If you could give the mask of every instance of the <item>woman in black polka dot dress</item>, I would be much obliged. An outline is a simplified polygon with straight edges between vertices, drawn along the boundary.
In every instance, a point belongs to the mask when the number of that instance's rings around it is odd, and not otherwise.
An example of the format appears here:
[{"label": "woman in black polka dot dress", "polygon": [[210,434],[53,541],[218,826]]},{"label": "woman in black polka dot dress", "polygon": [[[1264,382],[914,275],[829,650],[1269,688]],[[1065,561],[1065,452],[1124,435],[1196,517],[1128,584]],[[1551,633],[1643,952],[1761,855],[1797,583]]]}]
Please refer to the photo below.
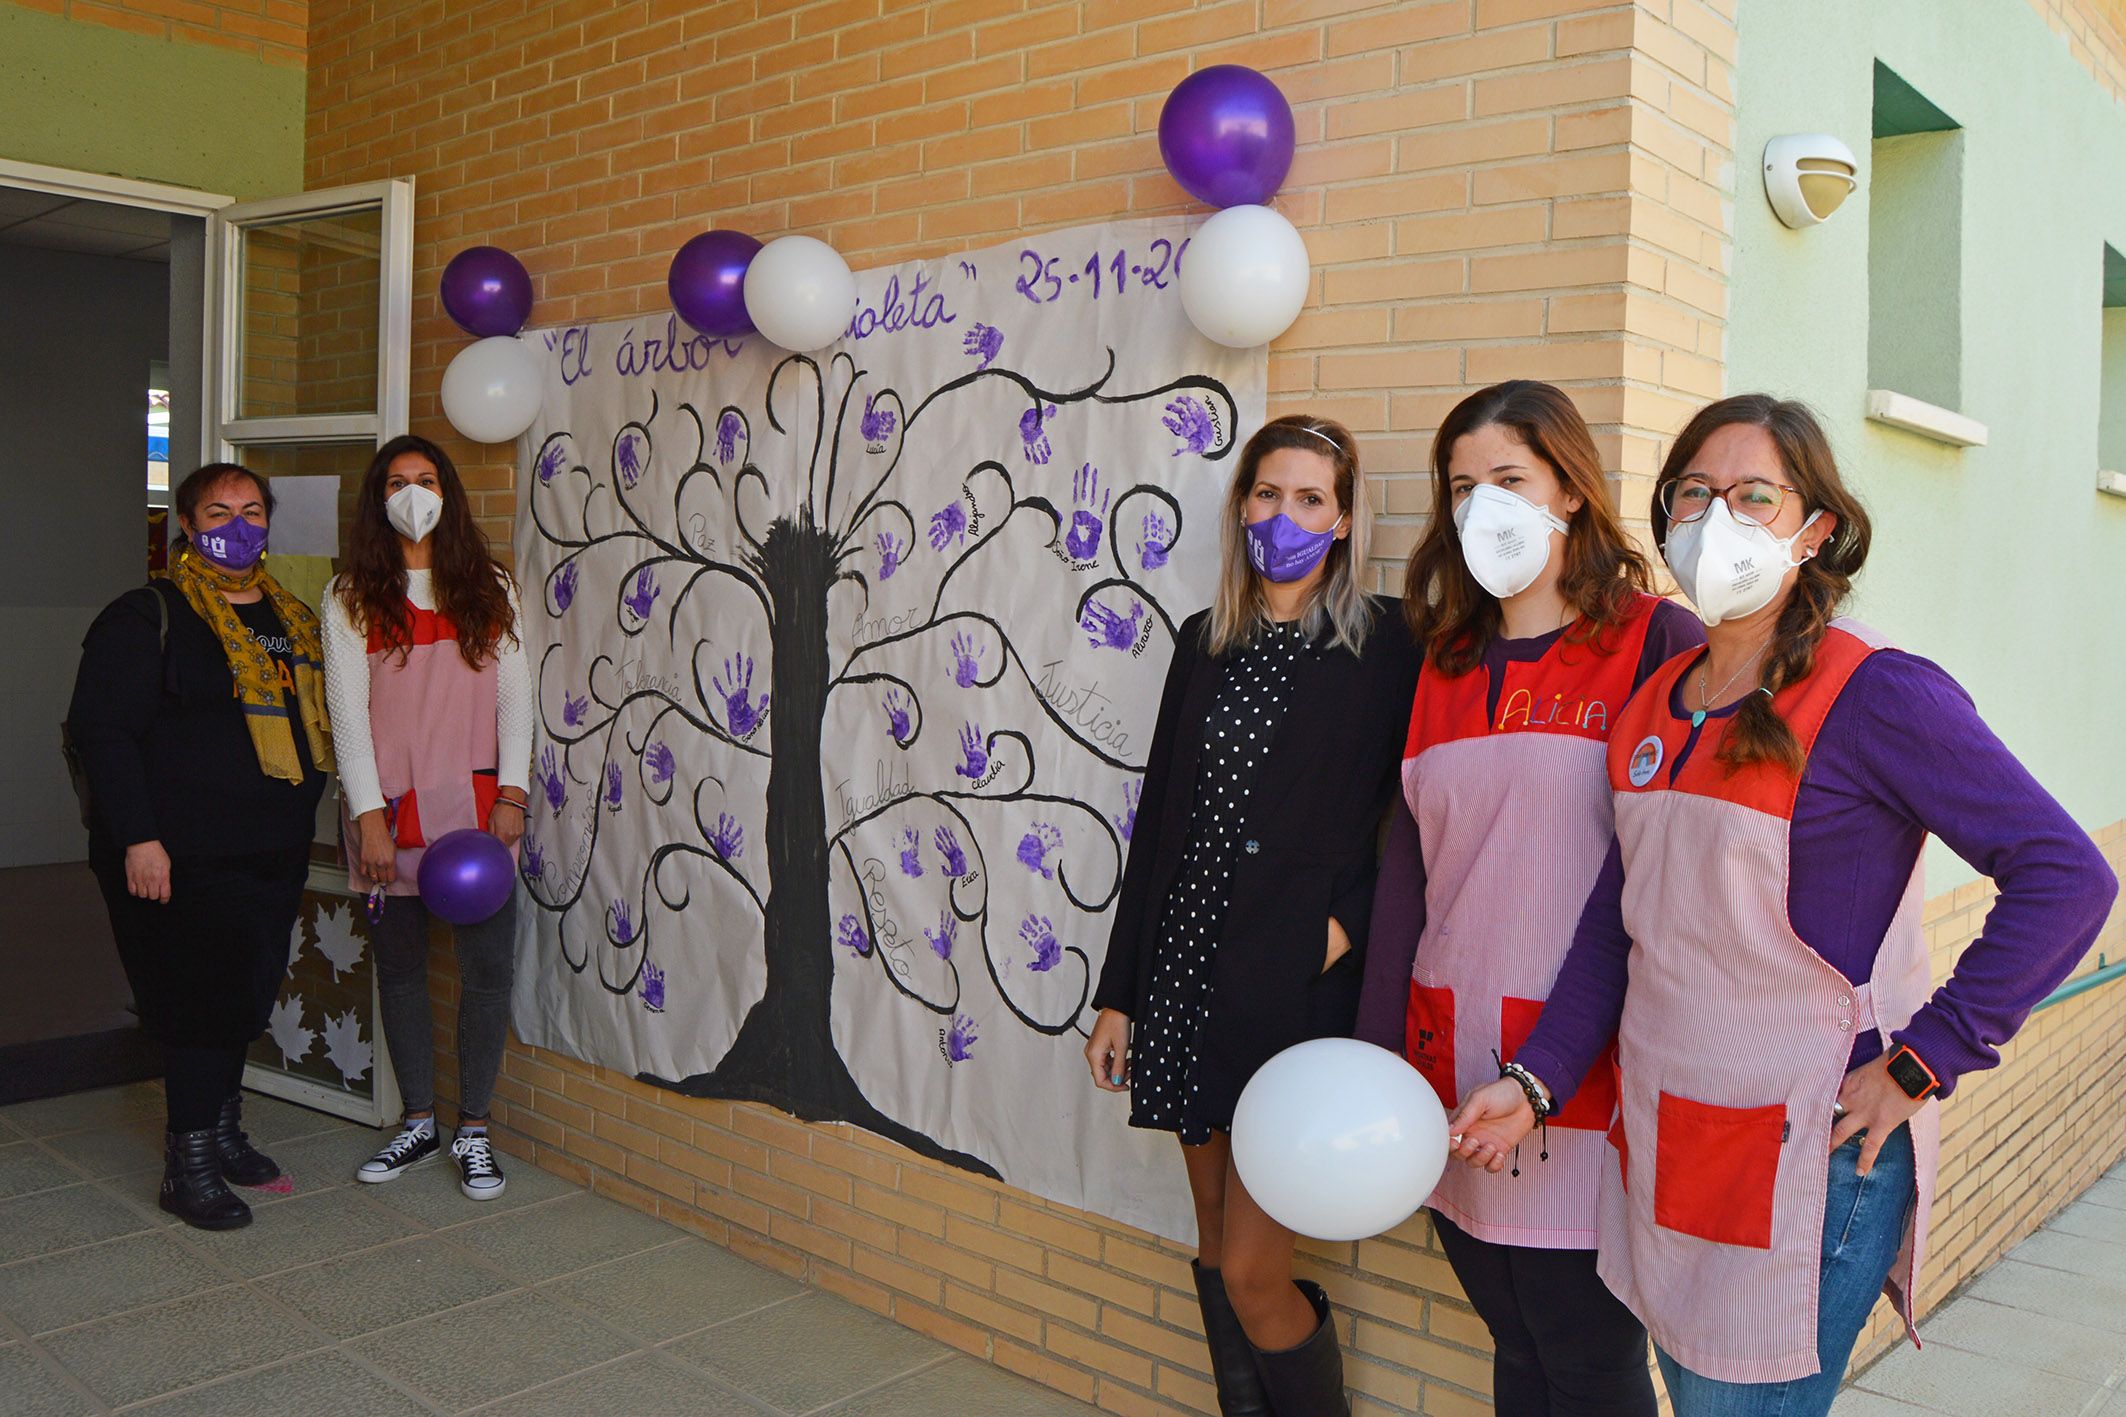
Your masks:
[{"label": "woman in black polka dot dress", "polygon": [[1155,731],[1086,1055],[1098,1087],[1131,1093],[1131,1125],[1177,1133],[1200,1226],[1197,1279],[1222,1412],[1303,1417],[1347,1412],[1333,1322],[1320,1289],[1292,1280],[1293,1236],[1254,1205],[1231,1164],[1228,1132],[1237,1098],[1254,1071],[1280,1050],[1311,1038],[1351,1033],[1377,860],[1378,828],[1390,799],[1420,662],[1394,603],[1363,592],[1368,507],[1351,435],[1338,424],[1297,414],[1268,423],[1245,446],[1223,509],[1224,557],[1216,602],[1181,625]]}]

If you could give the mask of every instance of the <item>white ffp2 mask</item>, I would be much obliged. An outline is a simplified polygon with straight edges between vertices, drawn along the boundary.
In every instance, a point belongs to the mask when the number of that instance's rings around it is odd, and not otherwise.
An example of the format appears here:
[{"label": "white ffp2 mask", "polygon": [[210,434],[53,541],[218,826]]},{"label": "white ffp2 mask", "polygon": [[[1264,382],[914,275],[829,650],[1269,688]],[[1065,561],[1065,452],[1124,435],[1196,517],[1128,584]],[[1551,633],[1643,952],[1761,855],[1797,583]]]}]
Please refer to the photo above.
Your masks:
[{"label": "white ffp2 mask", "polygon": [[1808,560],[1814,553],[1793,557],[1794,544],[1821,514],[1813,510],[1794,534],[1781,540],[1756,521],[1735,517],[1724,498],[1715,498],[1704,515],[1685,524],[1671,526],[1662,554],[1704,625],[1711,626],[1755,613],[1775,599],[1786,572]]},{"label": "white ffp2 mask", "polygon": [[1531,586],[1541,575],[1551,555],[1550,533],[1568,534],[1568,524],[1546,508],[1504,488],[1479,483],[1454,511],[1453,518],[1465,561],[1473,577],[1492,596],[1506,600]]},{"label": "white ffp2 mask", "polygon": [[389,497],[385,504],[387,518],[395,529],[411,541],[420,542],[430,534],[438,523],[444,500],[433,490],[418,484],[408,484]]}]

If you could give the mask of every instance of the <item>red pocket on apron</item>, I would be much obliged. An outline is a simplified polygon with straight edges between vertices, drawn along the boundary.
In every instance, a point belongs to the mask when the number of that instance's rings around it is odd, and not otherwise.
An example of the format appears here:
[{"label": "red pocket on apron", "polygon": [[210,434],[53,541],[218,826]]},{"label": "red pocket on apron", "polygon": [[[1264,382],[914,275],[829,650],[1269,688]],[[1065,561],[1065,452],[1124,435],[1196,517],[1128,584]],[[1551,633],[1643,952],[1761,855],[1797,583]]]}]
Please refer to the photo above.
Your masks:
[{"label": "red pocket on apron", "polygon": [[[1615,1079],[1615,1046],[1613,1038],[1586,1073],[1567,1105],[1547,1121],[1550,1127],[1602,1131],[1608,1129],[1615,1111],[1617,1097]],[[1544,1006],[1542,1001],[1506,996],[1501,999],[1501,1059],[1511,1062],[1534,1030]]]},{"label": "red pocket on apron", "polygon": [[1735,1108],[1698,1102],[1664,1092],[1659,1093],[1656,1137],[1654,1219],[1665,1228],[1715,1242],[1766,1250],[1771,1249],[1774,1195],[1787,1119],[1785,1104]]},{"label": "red pocket on apron", "polygon": [[[1621,1181],[1625,1190],[1629,1191],[1630,1155],[1623,1111],[1619,1106],[1615,1111],[1614,1119],[1607,1133],[1607,1141],[1618,1153]],[[1621,1095],[1621,1065],[1615,1061],[1613,1044],[1610,1061],[1610,1086],[1615,1093]]]},{"label": "red pocket on apron", "polygon": [[1406,1013],[1406,1057],[1431,1085],[1451,1116],[1459,1102],[1455,1050],[1455,1003],[1452,989],[1412,983]]},{"label": "red pocket on apron", "polygon": [[[416,791],[409,789],[404,795],[387,803],[387,818],[391,828],[395,846],[401,849],[421,849],[429,844],[421,824]],[[479,829],[488,829],[492,807],[499,796],[499,774],[489,771],[475,771],[471,782]]]}]

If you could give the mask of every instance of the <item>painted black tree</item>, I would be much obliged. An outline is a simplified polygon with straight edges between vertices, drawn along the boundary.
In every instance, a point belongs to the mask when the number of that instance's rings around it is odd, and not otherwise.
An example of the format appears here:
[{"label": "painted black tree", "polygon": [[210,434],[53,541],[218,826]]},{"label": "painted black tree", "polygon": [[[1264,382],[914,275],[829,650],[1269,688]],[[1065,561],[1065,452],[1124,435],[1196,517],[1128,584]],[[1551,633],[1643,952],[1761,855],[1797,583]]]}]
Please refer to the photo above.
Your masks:
[{"label": "painted black tree", "polygon": [[[558,559],[537,590],[549,618],[606,613],[578,593],[612,578],[614,625],[625,643],[661,639],[674,675],[634,673],[626,657],[602,652],[579,682],[564,682],[554,644],[538,666],[541,729],[524,874],[535,905],[555,917],[567,966],[656,1011],[664,1006],[664,970],[679,951],[729,947],[725,932],[743,927],[764,950],[765,989],[711,1072],[650,1080],[693,1095],[764,1101],[808,1120],[845,1120],[937,1158],[994,1176],[994,1168],[886,1115],[864,1095],[834,1042],[832,1010],[836,969],[878,969],[908,1007],[935,1014],[946,1061],[966,1059],[979,1037],[961,1009],[961,965],[985,970],[1015,1023],[1048,1036],[1078,1031],[1093,981],[1084,949],[1061,943],[1044,915],[992,922],[992,861],[1052,883],[1078,911],[1103,911],[1117,891],[1135,799],[1093,805],[1050,790],[1040,764],[1068,752],[1140,772],[1150,726],[1119,752],[1023,652],[1029,614],[1063,625],[1096,652],[1141,656],[1176,629],[1154,582],[1183,531],[1182,504],[1150,475],[1173,454],[1220,460],[1231,454],[1237,409],[1220,381],[1195,375],[1143,390],[1112,389],[1116,360],[1084,387],[1050,390],[994,362],[1002,337],[976,324],[966,346],[981,364],[911,403],[844,354],[782,358],[758,407],[649,404],[617,432],[594,473],[566,430],[550,433],[534,458],[530,519]],[[876,783],[852,791],[827,758],[832,708],[856,694],[901,762],[938,759],[912,751],[926,732],[947,734],[959,760],[935,780],[901,780],[883,763]],[[601,831],[634,793],[659,807],[679,803],[689,826],[622,867],[634,885],[600,900],[589,889]],[[1149,449],[1139,475],[1055,458],[1056,422],[1092,412],[1141,420]],[[1057,594],[1003,608],[966,604],[955,578],[981,558],[1032,554],[1064,564]],[[965,399],[1010,405],[996,448],[940,446],[919,436]],[[961,691],[1007,697],[1009,711],[927,728],[921,656]],[[945,884],[935,929],[888,919],[884,882],[928,873]],[[683,915],[709,872],[729,878],[753,917]],[[701,636],[702,601],[751,616],[750,651]],[[732,775],[765,772],[765,820],[733,810]],[[881,590],[920,589],[881,610]],[[690,782],[681,762],[714,765]],[[916,806],[930,815],[895,833]]]}]

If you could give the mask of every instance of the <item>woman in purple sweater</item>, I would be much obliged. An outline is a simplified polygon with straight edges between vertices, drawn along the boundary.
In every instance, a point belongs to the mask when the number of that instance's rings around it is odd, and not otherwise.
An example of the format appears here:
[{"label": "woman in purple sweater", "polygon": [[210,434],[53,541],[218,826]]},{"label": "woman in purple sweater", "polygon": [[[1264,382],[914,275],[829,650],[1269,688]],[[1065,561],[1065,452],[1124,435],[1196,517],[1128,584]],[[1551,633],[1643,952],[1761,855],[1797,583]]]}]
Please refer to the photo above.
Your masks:
[{"label": "woman in purple sweater", "polygon": [[[1556,1113],[1615,1034],[1619,1107],[1600,1216],[1600,1274],[1649,1329],[1678,1417],[1822,1417],[1877,1293],[1886,1289],[1910,1322],[1914,1280],[1924,1252],[1942,1096],[1964,1075],[1996,1064],[1997,1049],[2095,941],[2118,889],[2096,846],[1986,728],[1965,692],[1940,669],[1836,614],[1866,556],[1871,529],[1805,406],[1746,394],[1704,408],[1681,434],[1656,483],[1653,524],[1667,562],[1708,627],[1708,648],[1672,659],[1628,703],[1609,739],[1617,834],[1544,1014],[1501,1078],[1466,1097],[1453,1126],[1464,1161],[1498,1172],[1540,1117]],[[1982,933],[1935,989],[1920,923],[1922,843],[1931,831],[2000,887]]]}]

